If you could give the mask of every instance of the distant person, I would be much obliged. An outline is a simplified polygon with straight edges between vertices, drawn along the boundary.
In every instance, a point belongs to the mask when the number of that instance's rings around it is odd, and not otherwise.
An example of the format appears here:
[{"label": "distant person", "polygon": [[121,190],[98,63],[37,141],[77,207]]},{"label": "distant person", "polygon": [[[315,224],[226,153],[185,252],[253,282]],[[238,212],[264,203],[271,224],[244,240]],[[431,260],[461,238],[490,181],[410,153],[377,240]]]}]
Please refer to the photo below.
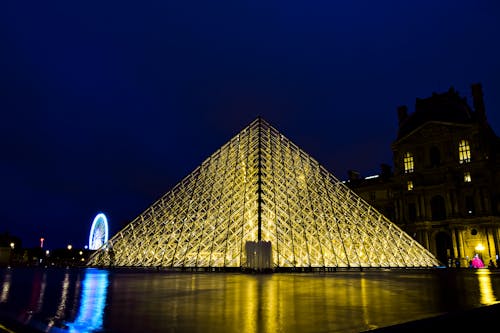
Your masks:
[{"label": "distant person", "polygon": [[483,268],[484,266],[484,264],[480,257],[479,259],[479,257],[477,253],[471,261],[472,267],[475,268]]},{"label": "distant person", "polygon": [[456,258],[455,261],[455,266],[456,268],[460,268],[460,262],[459,258]]},{"label": "distant person", "polygon": [[492,269],[496,268],[495,264],[492,259],[490,259],[488,264],[488,268]]},{"label": "distant person", "polygon": [[496,259],[496,267],[500,268],[500,258],[497,254]]}]

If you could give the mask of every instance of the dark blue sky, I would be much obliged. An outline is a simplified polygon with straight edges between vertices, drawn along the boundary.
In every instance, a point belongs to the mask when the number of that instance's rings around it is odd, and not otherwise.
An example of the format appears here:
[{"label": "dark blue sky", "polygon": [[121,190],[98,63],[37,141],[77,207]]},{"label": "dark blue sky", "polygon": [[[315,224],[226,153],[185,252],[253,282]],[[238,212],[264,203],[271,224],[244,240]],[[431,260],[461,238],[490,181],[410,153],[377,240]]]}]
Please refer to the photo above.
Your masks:
[{"label": "dark blue sky", "polygon": [[34,1],[30,2],[8,1],[0,7],[0,152],[0,232],[7,231],[22,238],[25,246],[35,246],[43,235],[47,248],[63,247],[70,243],[79,248],[86,244],[93,217],[101,211],[108,215],[112,234],[139,214],[245,126],[260,115],[341,179],[345,178],[348,169],[356,169],[364,176],[378,172],[380,163],[392,164],[391,144],[397,133],[397,106],[405,104],[413,111],[416,97],[424,98],[453,86],[470,101],[470,85],[480,81],[483,85],[487,116],[494,130],[500,132],[500,3],[496,1],[444,0],[438,1],[328,1],[161,1]]}]

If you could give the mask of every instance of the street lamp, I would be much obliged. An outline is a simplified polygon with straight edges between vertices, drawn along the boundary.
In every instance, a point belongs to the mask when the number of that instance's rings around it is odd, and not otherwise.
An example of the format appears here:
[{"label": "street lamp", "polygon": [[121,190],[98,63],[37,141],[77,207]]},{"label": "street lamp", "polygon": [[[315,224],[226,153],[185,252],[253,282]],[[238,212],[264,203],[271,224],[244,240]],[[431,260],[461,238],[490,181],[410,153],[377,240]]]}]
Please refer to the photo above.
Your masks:
[{"label": "street lamp", "polygon": [[15,248],[15,244],[16,243],[12,242],[11,241],[10,246],[13,250]]},{"label": "street lamp", "polygon": [[484,250],[484,246],[480,243],[475,247],[475,250],[479,253],[481,260],[483,260],[482,255],[482,251]]},{"label": "street lamp", "polygon": [[72,245],[70,243],[67,247],[68,250],[71,250],[72,249]]}]

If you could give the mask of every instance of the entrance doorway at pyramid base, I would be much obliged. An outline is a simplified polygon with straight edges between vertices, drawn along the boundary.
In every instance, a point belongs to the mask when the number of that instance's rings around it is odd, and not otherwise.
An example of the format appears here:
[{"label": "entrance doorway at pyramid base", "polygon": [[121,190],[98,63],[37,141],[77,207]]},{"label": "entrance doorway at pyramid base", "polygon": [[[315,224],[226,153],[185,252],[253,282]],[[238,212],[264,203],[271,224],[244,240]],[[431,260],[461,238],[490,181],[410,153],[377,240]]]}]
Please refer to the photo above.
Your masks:
[{"label": "entrance doorway at pyramid base", "polygon": [[269,272],[273,271],[272,262],[272,246],[270,241],[247,241],[245,245],[246,263],[245,270],[249,271],[264,272]]}]

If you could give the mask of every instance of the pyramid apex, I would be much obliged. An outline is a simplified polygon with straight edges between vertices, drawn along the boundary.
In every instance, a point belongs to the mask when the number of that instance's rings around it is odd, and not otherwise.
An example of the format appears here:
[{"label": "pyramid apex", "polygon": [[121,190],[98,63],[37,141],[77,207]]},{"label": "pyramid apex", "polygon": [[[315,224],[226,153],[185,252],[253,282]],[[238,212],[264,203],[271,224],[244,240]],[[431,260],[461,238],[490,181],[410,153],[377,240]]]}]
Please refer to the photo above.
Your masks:
[{"label": "pyramid apex", "polygon": [[261,115],[258,115],[251,123],[250,125],[257,125],[261,126],[264,125],[270,127],[269,121],[268,123]]}]

